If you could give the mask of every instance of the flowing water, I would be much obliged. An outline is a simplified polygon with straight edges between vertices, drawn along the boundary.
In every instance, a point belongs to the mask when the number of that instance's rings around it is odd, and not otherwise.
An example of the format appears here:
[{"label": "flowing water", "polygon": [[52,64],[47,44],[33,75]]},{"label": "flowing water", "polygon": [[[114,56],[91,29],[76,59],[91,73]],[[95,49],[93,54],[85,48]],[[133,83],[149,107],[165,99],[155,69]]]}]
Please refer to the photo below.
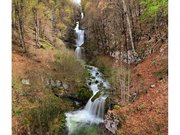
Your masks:
[{"label": "flowing water", "polygon": [[[93,66],[86,65],[85,67],[86,67],[90,74],[90,75],[86,82],[90,90],[93,91],[93,95],[89,100],[86,105],[83,109],[71,112],[66,113],[66,125],[68,129],[68,134],[71,135],[97,135],[97,125],[104,122],[103,118],[104,116],[106,98],[107,98],[106,92],[109,88],[110,87],[108,82],[104,79],[102,73],[99,72],[98,68],[97,68]],[[76,22],[75,32],[77,36],[76,42],[76,46],[75,53],[78,59],[82,59],[84,54],[83,53],[83,48],[82,46],[84,42],[84,30],[81,30],[79,24],[80,26],[79,22]],[[83,20],[83,13],[81,13],[81,17]]]},{"label": "flowing water", "polygon": [[89,70],[90,76],[87,80],[87,84],[89,87],[89,89],[93,91],[93,95],[89,100],[86,105],[83,109],[72,112],[70,112],[66,113],[66,124],[68,128],[69,135],[96,135],[97,133],[97,125],[104,122],[103,118],[104,116],[105,105],[106,99],[107,97],[106,92],[109,88],[110,87],[108,82],[104,79],[103,80],[103,76],[99,71],[97,67],[91,66],[86,65],[86,68]]},{"label": "flowing water", "polygon": [[[76,22],[76,26],[75,29],[74,29],[77,36],[76,41],[76,47],[75,52],[78,59],[82,59],[84,55],[83,49],[84,50],[82,46],[84,42],[84,30],[82,30],[78,27],[81,27],[79,26],[79,22]],[[83,17],[83,14],[80,15]]]}]

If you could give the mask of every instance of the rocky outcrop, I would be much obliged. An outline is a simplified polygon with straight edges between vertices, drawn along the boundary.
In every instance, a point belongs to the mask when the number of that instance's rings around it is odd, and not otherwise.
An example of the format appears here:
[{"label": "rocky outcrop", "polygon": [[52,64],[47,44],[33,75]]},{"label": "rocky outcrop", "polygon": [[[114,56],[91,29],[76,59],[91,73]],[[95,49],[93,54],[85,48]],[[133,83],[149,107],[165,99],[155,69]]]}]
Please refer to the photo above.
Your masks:
[{"label": "rocky outcrop", "polygon": [[132,50],[128,50],[127,52],[121,52],[117,50],[110,53],[111,58],[112,57],[117,61],[121,61],[125,63],[131,64],[132,63],[139,63],[141,60],[139,56],[137,55],[139,54],[134,54]]},{"label": "rocky outcrop", "polygon": [[65,83],[61,82],[63,81],[50,79],[47,81],[47,86],[48,86],[52,89],[53,93],[57,96],[62,97],[66,95],[67,95],[67,93],[69,86]]},{"label": "rocky outcrop", "polygon": [[106,115],[105,116],[104,124],[105,124],[106,129],[112,133],[112,134],[116,134],[117,130],[118,127],[120,122],[116,116],[114,115],[112,111],[108,111]]}]

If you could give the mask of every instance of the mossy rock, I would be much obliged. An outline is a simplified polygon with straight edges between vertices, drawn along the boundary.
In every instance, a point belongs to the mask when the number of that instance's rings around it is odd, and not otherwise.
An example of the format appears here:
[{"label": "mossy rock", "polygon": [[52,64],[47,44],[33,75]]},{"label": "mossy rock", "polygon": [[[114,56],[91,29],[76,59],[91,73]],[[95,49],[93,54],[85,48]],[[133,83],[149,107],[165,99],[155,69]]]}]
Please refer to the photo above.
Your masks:
[{"label": "mossy rock", "polygon": [[98,86],[99,89],[102,90],[104,89],[103,83],[100,83]]},{"label": "mossy rock", "polygon": [[85,66],[87,69],[92,70],[92,67],[88,66]]},{"label": "mossy rock", "polygon": [[118,110],[122,109],[121,108],[119,105],[115,105],[114,104],[113,109]]},{"label": "mossy rock", "polygon": [[88,82],[88,85],[91,85],[92,83],[93,82]]},{"label": "mossy rock", "polygon": [[92,76],[91,79],[96,79],[96,77]]},{"label": "mossy rock", "polygon": [[53,93],[58,96],[61,96],[65,95],[65,89],[62,87],[58,88],[54,88],[53,90]]},{"label": "mossy rock", "polygon": [[93,92],[89,90],[86,86],[81,86],[77,92],[76,96],[77,96],[78,99],[84,102],[86,102],[90,99],[93,94]]},{"label": "mossy rock", "polygon": [[101,96],[101,91],[98,91],[93,97],[91,100],[93,103],[98,97],[99,99],[100,94]]}]

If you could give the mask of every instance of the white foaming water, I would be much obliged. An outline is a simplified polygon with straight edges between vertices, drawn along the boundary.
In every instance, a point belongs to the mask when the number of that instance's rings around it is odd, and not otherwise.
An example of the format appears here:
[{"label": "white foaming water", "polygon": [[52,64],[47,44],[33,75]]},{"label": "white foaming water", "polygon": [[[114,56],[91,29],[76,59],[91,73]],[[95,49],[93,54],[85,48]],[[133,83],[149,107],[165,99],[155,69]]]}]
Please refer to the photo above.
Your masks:
[{"label": "white foaming water", "polygon": [[81,47],[78,46],[75,51],[76,57],[79,59],[83,58],[82,57],[82,52]]},{"label": "white foaming water", "polygon": [[76,25],[75,30],[74,28],[76,35],[77,33],[76,46],[82,46],[82,45],[84,42],[84,30],[81,30],[79,27],[79,22],[76,22]]},{"label": "white foaming water", "polygon": [[[110,88],[110,87],[109,83],[105,80],[104,80],[102,75],[98,70],[96,67],[91,66],[87,66],[87,70],[88,69],[90,73],[90,77],[87,81],[87,84],[89,84],[89,88],[93,91],[93,95],[89,100],[84,108],[81,110],[66,113],[66,119],[67,123],[66,124],[68,128],[69,135],[79,134],[78,133],[75,133],[82,128],[84,128],[84,125],[90,124],[99,124],[104,122],[103,118],[104,116],[105,104],[107,96],[104,94],[104,90],[105,91]],[[101,92],[100,88],[103,89]],[[96,98],[93,100],[91,99]],[[98,96],[96,95],[99,94]]]},{"label": "white foaming water", "polygon": [[81,19],[85,18],[84,17],[84,13],[82,11],[81,13]]},{"label": "white foaming water", "polygon": [[76,4],[81,5],[81,0],[73,0]]},{"label": "white foaming water", "polygon": [[79,22],[76,22],[76,26],[75,29],[74,29],[77,36],[76,42],[76,46],[75,53],[78,59],[84,58],[83,57],[83,48],[81,46],[83,45],[84,41],[84,30],[80,30],[79,27]]}]

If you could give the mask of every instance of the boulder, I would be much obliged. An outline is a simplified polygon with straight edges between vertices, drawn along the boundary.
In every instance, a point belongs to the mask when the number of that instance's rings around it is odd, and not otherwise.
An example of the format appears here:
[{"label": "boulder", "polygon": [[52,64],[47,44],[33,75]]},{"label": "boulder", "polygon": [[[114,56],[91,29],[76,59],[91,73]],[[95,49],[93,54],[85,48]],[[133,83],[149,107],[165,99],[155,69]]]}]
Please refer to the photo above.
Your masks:
[{"label": "boulder", "polygon": [[29,79],[22,79],[22,84],[26,85],[30,85],[30,83]]},{"label": "boulder", "polygon": [[67,84],[63,83],[62,85],[65,90],[67,90],[69,87]]},{"label": "boulder", "polygon": [[68,85],[59,80],[53,80],[52,78],[48,80],[47,83],[47,84],[52,90],[56,96],[62,96],[66,95],[67,91],[69,87]]},{"label": "boulder", "polygon": [[91,100],[93,102],[98,98],[99,98],[100,95],[101,97],[101,91],[98,91],[93,97]]},{"label": "boulder", "polygon": [[89,89],[89,88],[85,86],[81,86],[77,92],[76,95],[77,99],[83,102],[84,103],[85,103],[90,99],[93,94],[94,93],[90,90]]}]

